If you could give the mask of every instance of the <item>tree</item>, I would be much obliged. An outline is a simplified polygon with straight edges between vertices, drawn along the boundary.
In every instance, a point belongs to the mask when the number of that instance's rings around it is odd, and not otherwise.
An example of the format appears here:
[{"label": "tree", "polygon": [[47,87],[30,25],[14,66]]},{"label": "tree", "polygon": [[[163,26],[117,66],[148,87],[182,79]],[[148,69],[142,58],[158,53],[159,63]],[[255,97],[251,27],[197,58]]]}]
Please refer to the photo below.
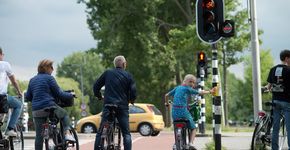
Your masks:
[{"label": "tree", "polygon": [[79,88],[79,83],[74,80],[70,78],[57,77],[56,79],[58,84],[59,84],[60,88],[64,90],[74,90],[74,91],[76,94],[77,98],[74,99],[74,105],[70,107],[65,107],[66,110],[70,117],[70,118],[74,117],[77,120],[81,118],[81,112],[80,108],[81,100],[80,94],[81,96],[81,90]]},{"label": "tree", "polygon": [[[249,118],[253,118],[253,102],[252,97],[253,97],[252,84],[252,61],[249,55],[245,58],[245,66],[244,70],[245,70],[244,74],[245,80],[242,84],[240,82],[233,86],[237,88],[231,90],[233,90],[237,89],[239,91],[233,91],[233,94],[231,94],[231,99],[229,95],[229,99],[235,101],[232,103],[230,103],[230,114],[235,114],[234,116],[238,119],[248,120]],[[270,69],[273,65],[273,58],[271,55],[270,50],[263,50],[262,49],[260,58],[261,66],[261,76],[262,86],[267,84],[267,77]],[[263,102],[270,99],[269,95],[265,94],[267,95],[263,95]],[[239,98],[235,97],[235,95],[239,95]],[[238,94],[242,92],[244,94]]]},{"label": "tree", "polygon": [[[100,75],[104,70],[104,68],[101,64],[101,58],[95,53],[93,53],[89,51],[85,52],[77,52],[70,55],[64,58],[64,59],[59,65],[58,63],[57,71],[57,75],[58,77],[62,77],[71,78],[78,82],[78,88],[81,89],[81,78],[83,78],[83,82],[84,96],[85,102],[89,108],[87,111],[93,114],[95,114],[101,111],[101,102],[97,102],[99,101],[94,97],[93,90],[92,91],[93,84]],[[78,98],[82,99],[82,93],[78,94]],[[87,100],[85,99],[89,99],[89,105]]]}]

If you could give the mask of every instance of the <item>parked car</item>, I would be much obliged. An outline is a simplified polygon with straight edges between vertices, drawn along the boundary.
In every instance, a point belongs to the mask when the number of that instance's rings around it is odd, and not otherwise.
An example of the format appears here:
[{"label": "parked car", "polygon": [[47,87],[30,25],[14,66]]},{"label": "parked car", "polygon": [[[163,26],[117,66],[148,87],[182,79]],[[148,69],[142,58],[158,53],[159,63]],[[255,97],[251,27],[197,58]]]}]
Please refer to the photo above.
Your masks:
[{"label": "parked car", "polygon": [[[131,132],[139,132],[141,135],[146,136],[157,136],[164,127],[164,124],[163,117],[160,111],[152,104],[139,103],[135,103],[134,105],[129,104],[129,127]],[[102,111],[98,114],[87,117],[81,119],[77,122],[76,127],[77,132],[82,133],[95,133],[99,127],[100,125]]]}]

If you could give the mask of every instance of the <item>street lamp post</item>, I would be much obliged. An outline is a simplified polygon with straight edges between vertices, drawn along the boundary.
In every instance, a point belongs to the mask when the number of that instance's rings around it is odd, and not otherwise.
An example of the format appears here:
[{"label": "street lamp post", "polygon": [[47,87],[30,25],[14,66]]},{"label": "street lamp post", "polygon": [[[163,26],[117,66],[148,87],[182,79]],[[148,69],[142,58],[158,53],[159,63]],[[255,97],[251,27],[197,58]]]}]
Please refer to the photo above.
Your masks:
[{"label": "street lamp post", "polygon": [[82,64],[68,64],[68,66],[78,66],[80,69],[80,76],[81,90],[81,94],[82,92],[81,96],[82,102],[81,107],[82,111],[81,114],[83,117],[87,115],[86,110],[85,112],[86,108],[86,105],[84,99],[84,94],[83,79],[83,68]]}]

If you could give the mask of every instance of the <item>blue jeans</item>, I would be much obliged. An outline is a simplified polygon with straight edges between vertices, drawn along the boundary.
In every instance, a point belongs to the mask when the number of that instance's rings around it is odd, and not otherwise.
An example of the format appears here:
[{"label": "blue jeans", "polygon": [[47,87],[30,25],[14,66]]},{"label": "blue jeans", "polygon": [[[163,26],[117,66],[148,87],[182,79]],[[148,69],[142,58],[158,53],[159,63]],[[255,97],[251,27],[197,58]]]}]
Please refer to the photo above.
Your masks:
[{"label": "blue jeans", "polygon": [[10,96],[8,95],[7,99],[9,107],[10,108],[14,109],[13,110],[11,114],[9,123],[8,124],[8,128],[12,128],[14,129],[19,118],[21,114],[23,106],[21,99],[19,99],[13,96]]},{"label": "blue jeans", "polygon": [[[132,148],[132,143],[131,136],[129,128],[129,113],[128,108],[118,108],[115,115],[119,123],[120,128],[122,133],[123,138],[124,150],[131,150]],[[96,135],[95,143],[94,148],[94,150],[100,150],[100,146],[101,134],[102,131],[99,129]],[[102,118],[101,123],[101,125],[108,120],[109,112],[109,110],[105,107],[103,110]]]},{"label": "blue jeans", "polygon": [[289,145],[290,147],[290,103],[285,102],[276,100],[274,100],[275,105],[276,104],[273,110],[273,124],[272,141],[272,150],[278,150],[279,147],[278,142],[279,144],[278,138],[279,140],[279,134],[280,124],[281,114],[283,114],[285,118],[286,129],[287,131],[288,146],[288,150],[290,150]]}]

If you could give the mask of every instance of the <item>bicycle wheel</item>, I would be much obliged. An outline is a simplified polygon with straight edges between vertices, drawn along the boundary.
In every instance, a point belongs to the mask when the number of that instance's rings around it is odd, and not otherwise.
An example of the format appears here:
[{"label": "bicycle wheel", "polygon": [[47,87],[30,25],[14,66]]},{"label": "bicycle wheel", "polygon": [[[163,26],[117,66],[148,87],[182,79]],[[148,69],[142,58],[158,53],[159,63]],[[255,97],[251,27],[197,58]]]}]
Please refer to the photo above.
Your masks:
[{"label": "bicycle wheel", "polygon": [[251,150],[265,150],[268,144],[269,147],[269,143],[265,143],[267,142],[266,140],[267,136],[266,134],[267,132],[268,134],[267,129],[271,129],[267,126],[269,126],[270,122],[268,118],[266,117],[264,118],[260,121],[261,122],[256,123],[255,129],[252,137],[251,148]]},{"label": "bicycle wheel", "polygon": [[285,119],[282,119],[280,124],[281,126],[279,132],[279,150],[286,149],[286,147],[284,147],[285,144],[287,140],[286,141],[287,137],[287,132],[285,126]]},{"label": "bicycle wheel", "polygon": [[56,149],[56,144],[55,143],[57,139],[57,137],[56,133],[51,133],[53,134],[48,137],[50,138],[46,138],[44,141],[45,145],[45,150],[52,150]]},{"label": "bicycle wheel", "polygon": [[72,129],[69,130],[71,135],[74,137],[75,141],[76,142],[66,142],[66,150],[79,150],[79,144],[78,137],[76,131],[72,128],[74,127],[69,127]]},{"label": "bicycle wheel", "polygon": [[117,137],[117,144],[115,146],[115,150],[121,150],[121,131],[119,126],[117,125],[115,129],[115,137]]},{"label": "bicycle wheel", "polygon": [[24,143],[23,136],[22,127],[17,124],[15,130],[17,134],[17,136],[15,137],[13,137],[13,146],[14,150],[24,150]]},{"label": "bicycle wheel", "polygon": [[102,130],[101,141],[101,146],[102,150],[114,150],[114,145],[112,145],[113,140],[114,136],[114,132],[112,132],[113,128],[112,130],[112,126],[104,126]]},{"label": "bicycle wheel", "polygon": [[182,137],[183,139],[182,134],[182,128],[177,128],[175,132],[175,140],[176,150],[182,150],[183,148],[183,142]]}]

